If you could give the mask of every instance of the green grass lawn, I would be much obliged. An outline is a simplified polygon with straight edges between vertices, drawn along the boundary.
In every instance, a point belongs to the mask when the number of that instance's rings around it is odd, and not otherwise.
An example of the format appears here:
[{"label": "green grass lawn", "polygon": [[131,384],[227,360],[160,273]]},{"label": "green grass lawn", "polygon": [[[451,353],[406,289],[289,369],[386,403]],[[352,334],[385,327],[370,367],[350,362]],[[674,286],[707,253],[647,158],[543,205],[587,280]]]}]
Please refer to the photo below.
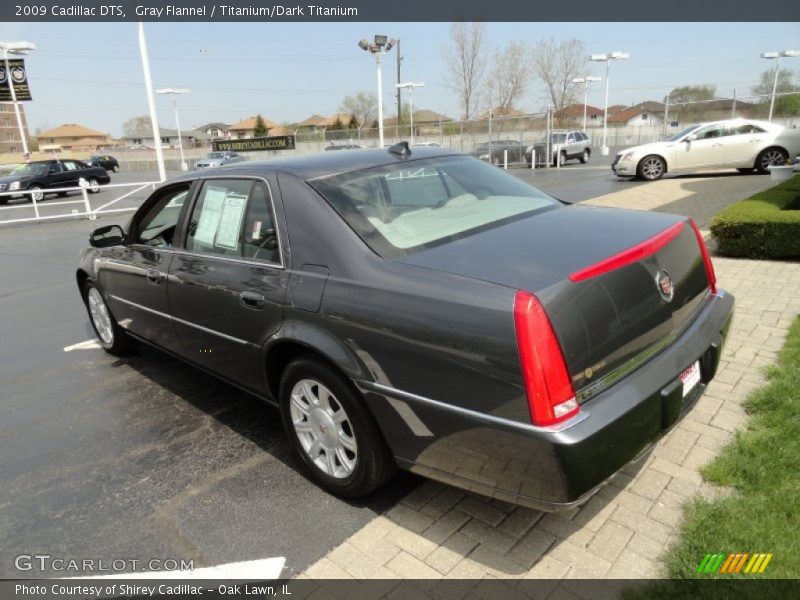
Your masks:
[{"label": "green grass lawn", "polygon": [[[744,582],[759,578],[800,579],[800,317],[793,324],[777,364],[768,370],[768,384],[748,397],[746,408],[751,418],[746,430],[738,433],[736,440],[703,470],[704,478],[716,484],[734,488],[734,494],[713,501],[697,500],[687,507],[686,517],[677,545],[667,553],[666,561],[670,577],[683,581],[666,581],[646,585],[625,595],[635,598],[690,598],[702,591],[713,591],[717,597],[764,597],[765,588]],[[763,574],[699,574],[696,569],[705,555],[730,552],[773,553],[771,561]],[[698,581],[694,586],[687,579],[727,579],[710,587]],[[781,586],[771,586],[769,596],[777,592]]]}]

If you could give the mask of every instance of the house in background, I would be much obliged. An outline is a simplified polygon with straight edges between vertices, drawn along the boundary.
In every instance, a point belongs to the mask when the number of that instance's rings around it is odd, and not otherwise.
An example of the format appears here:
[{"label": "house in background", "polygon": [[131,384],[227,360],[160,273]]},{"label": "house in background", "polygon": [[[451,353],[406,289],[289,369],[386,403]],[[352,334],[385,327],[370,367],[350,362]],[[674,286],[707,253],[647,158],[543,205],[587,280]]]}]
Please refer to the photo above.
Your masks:
[{"label": "house in background", "polygon": [[[566,106],[562,109],[553,113],[554,117],[561,126],[571,125],[577,127],[583,127],[584,108],[584,104],[571,104]],[[586,127],[602,126],[604,113],[603,109],[586,104]]]},{"label": "house in background", "polygon": [[609,110],[608,123],[609,126],[630,126],[637,127],[662,125],[664,121],[665,106],[663,103],[652,101],[646,101],[636,105],[616,111],[612,114]]},{"label": "house in background", "polygon": [[119,141],[102,132],[77,124],[65,124],[50,130],[41,132],[38,137],[40,151],[60,151],[64,152],[75,151],[93,151],[113,147],[119,144]]},{"label": "house in background", "polygon": [[[244,119],[228,127],[229,137],[235,139],[253,138],[257,116],[253,116]],[[278,127],[278,124],[262,116],[262,119],[267,129],[268,133],[272,130]]]},{"label": "house in background", "polygon": [[[123,139],[126,145],[130,147],[155,147],[155,141],[151,128],[147,130],[133,133],[129,135],[125,135]],[[181,141],[184,148],[198,147],[206,144],[210,138],[204,131],[192,130],[181,130]],[[161,144],[166,146],[178,148],[178,131],[173,129],[159,128],[159,132],[161,137]]]},{"label": "house in background", "polygon": [[327,118],[317,114],[315,114],[310,117],[300,122],[293,125],[293,128],[299,133],[316,133],[324,131]]},{"label": "house in background", "polygon": [[230,126],[224,123],[218,122],[213,122],[193,128],[197,131],[204,132],[210,139],[221,139],[229,137],[229,130]]},{"label": "house in background", "polygon": [[[415,135],[439,135],[439,124],[453,121],[449,116],[427,109],[414,110],[413,119]],[[384,119],[384,127],[389,127],[396,128],[399,120],[395,116]],[[404,116],[403,123],[403,131],[408,133],[409,121],[408,116]]]},{"label": "house in background", "polygon": [[476,118],[479,120],[488,120],[490,111],[493,119],[520,117],[529,116],[524,113],[512,107],[495,107]]}]

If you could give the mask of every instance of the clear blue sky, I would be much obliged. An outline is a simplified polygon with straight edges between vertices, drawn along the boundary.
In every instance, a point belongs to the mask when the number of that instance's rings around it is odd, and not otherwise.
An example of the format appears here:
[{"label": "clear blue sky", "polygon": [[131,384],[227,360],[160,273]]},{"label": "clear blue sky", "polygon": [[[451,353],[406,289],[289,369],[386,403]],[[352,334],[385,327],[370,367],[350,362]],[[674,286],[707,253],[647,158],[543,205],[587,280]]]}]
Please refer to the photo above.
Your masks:
[{"label": "clear blue sky", "polygon": [[[381,33],[402,39],[403,79],[425,82],[427,87],[415,91],[415,107],[431,109],[458,118],[458,101],[443,83],[444,64],[440,47],[448,41],[448,23],[348,23],[344,24],[256,23],[148,23],[146,27],[154,86],[189,87],[192,93],[179,99],[183,129],[215,120],[230,123],[258,112],[276,122],[301,120],[314,113],[329,114],[337,110],[345,94],[376,88],[374,60],[355,46],[359,39]],[[661,99],[670,88],[686,84],[716,84],[718,96],[747,95],[762,71],[775,64],[759,58],[759,52],[800,48],[800,23],[487,23],[488,42],[498,46],[513,38],[534,42],[543,37],[578,38],[585,43],[588,54],[619,50],[631,53],[630,60],[612,64],[610,104],[630,104],[649,99]],[[3,39],[35,41],[39,49],[26,60],[34,101],[26,104],[31,127],[78,123],[119,136],[125,119],[148,113],[135,23],[51,23],[19,24],[3,23]],[[384,62],[384,104],[387,116],[394,114],[394,49]],[[521,109],[532,112],[545,106],[542,87],[535,84],[520,104]],[[167,97],[156,97],[161,127],[174,127],[171,105]],[[589,104],[603,106],[603,87],[601,82],[590,88]],[[800,58],[786,59],[783,65],[800,71]],[[602,75],[602,65],[587,63],[587,72]]]}]

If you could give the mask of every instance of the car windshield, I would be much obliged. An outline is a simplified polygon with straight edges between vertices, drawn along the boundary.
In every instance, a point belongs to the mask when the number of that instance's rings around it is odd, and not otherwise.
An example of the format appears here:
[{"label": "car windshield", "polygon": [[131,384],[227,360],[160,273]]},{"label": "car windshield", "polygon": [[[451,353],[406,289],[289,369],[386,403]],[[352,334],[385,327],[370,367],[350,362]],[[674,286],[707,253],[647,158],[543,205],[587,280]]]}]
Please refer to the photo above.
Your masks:
[{"label": "car windshield", "polygon": [[38,176],[44,174],[47,168],[47,165],[42,163],[22,165],[17,167],[12,171],[11,175],[19,177],[34,176]]},{"label": "car windshield", "polygon": [[221,159],[225,157],[225,153],[223,152],[211,152],[213,153],[209,153],[206,157],[208,159]]},{"label": "car windshield", "polygon": [[501,170],[471,158],[450,156],[395,164],[349,173],[323,177],[309,182],[372,249],[385,258],[409,253],[456,239],[506,223],[558,205],[557,201]]},{"label": "car windshield", "polygon": [[672,142],[679,141],[683,137],[695,130],[698,126],[695,125],[684,130],[666,139],[666,141]]}]

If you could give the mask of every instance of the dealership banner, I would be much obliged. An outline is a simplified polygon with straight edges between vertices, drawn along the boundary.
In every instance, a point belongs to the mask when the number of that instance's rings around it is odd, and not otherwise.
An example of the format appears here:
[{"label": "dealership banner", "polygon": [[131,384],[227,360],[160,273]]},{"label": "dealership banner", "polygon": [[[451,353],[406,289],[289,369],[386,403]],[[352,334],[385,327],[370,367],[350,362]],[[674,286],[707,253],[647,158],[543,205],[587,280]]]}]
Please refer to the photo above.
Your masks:
[{"label": "dealership banner", "polygon": [[312,3],[288,3],[254,2],[250,0],[227,0],[222,3],[200,0],[173,0],[169,1],[117,0],[114,4],[103,0],[82,0],[66,3],[59,0],[41,0],[34,2],[0,1],[0,21],[49,22],[78,22],[127,21],[164,22],[188,21],[203,22],[398,22],[497,21],[530,22],[585,21],[607,22],[644,21],[672,21],[715,22],[724,21],[757,22],[790,20],[797,15],[797,0],[772,0],[767,6],[757,2],[737,2],[734,8],[717,0],[672,0],[668,3],[643,3],[639,0],[616,0],[611,4],[594,0],[573,0],[569,2],[502,0],[404,0],[397,2],[377,2],[373,0],[316,0]]},{"label": "dealership banner", "polygon": [[[7,61],[0,61],[0,102],[10,102],[13,100],[11,90],[9,84],[9,77],[13,85],[17,101],[28,101],[32,100],[31,94],[27,79],[27,75],[23,59],[10,59]],[[6,67],[7,63],[8,69]]]},{"label": "dealership banner", "polygon": [[278,150],[295,150],[295,136],[290,135],[288,136],[279,136],[257,137],[244,139],[224,140],[212,140],[213,150],[218,151],[248,152]]}]

